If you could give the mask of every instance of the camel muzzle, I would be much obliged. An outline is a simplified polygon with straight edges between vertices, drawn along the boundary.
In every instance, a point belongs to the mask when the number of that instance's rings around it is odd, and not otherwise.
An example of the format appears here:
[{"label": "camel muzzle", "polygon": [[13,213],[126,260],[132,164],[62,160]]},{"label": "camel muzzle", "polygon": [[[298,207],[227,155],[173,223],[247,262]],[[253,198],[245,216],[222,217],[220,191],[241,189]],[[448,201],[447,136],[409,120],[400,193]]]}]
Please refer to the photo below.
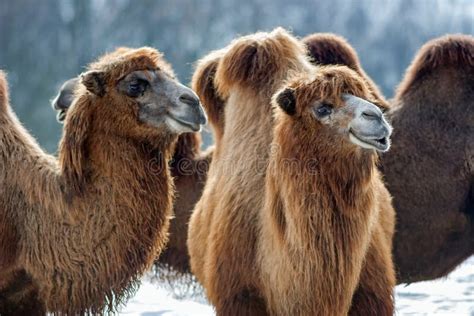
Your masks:
[{"label": "camel muzzle", "polygon": [[192,131],[196,132],[200,130],[201,126],[207,124],[207,119],[202,106],[199,99],[195,93],[191,89],[184,87],[183,92],[178,98],[176,107],[168,112],[172,118],[179,123],[190,128]]},{"label": "camel muzzle", "polygon": [[392,128],[385,118],[380,109],[375,105],[365,100],[346,93],[343,97],[349,110],[354,115],[349,127],[349,138],[355,144],[367,149],[373,149],[384,152],[390,149],[390,136],[392,132]]}]

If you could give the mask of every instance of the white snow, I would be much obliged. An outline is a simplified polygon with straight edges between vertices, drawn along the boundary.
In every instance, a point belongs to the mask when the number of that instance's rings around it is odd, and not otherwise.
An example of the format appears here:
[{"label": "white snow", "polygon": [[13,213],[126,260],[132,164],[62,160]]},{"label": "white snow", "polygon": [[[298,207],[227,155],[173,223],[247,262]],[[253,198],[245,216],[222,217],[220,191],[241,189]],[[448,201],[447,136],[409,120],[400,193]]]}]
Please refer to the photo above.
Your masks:
[{"label": "white snow", "polygon": [[474,257],[471,257],[449,275],[445,278],[433,281],[420,282],[411,284],[406,286],[402,285],[398,286],[396,290],[396,302],[398,315],[459,315],[474,316]]},{"label": "white snow", "polygon": [[215,315],[211,306],[188,299],[179,300],[172,297],[172,294],[164,288],[159,286],[157,283],[150,283],[150,281],[144,281],[135,297],[129,301],[125,309],[119,315],[142,316],[186,316],[190,315],[197,316],[202,316]]},{"label": "white snow", "polygon": [[[397,315],[441,315],[474,316],[474,257],[471,257],[446,278],[434,281],[421,282],[408,285],[399,285],[396,289],[396,297]],[[137,294],[122,311],[119,315],[142,316],[208,316],[215,315],[212,307],[204,303],[203,297],[179,299],[174,298],[170,291],[156,283],[145,280]]]}]

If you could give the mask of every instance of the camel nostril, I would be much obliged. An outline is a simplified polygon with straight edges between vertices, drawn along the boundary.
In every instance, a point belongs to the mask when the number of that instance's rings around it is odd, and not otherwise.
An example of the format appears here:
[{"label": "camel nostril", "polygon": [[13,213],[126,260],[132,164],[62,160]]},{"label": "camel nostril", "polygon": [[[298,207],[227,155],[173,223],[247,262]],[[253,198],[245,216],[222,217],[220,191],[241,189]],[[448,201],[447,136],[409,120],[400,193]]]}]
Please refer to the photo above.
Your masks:
[{"label": "camel nostril", "polygon": [[179,98],[180,101],[191,106],[198,106],[200,102],[199,99],[194,96],[190,94],[184,93],[186,94],[182,94]]},{"label": "camel nostril", "polygon": [[379,119],[380,115],[376,112],[368,110],[367,110],[363,112],[362,111],[362,115],[365,119],[370,120],[375,120]]}]

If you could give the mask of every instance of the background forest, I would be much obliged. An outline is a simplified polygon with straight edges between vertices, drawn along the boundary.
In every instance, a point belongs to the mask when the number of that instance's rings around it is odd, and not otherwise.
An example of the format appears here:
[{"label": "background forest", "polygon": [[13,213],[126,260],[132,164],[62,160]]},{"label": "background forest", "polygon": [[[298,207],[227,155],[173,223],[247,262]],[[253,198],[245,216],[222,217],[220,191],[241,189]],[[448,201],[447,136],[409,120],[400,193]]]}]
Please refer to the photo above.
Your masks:
[{"label": "background forest", "polygon": [[0,68],[8,71],[14,109],[27,127],[49,151],[55,152],[61,128],[55,121],[55,114],[49,109],[49,102],[63,81],[80,73],[86,64],[101,54],[118,46],[153,46],[162,51],[173,66],[181,81],[188,83],[192,74],[194,62],[211,50],[223,47],[237,36],[261,30],[270,30],[278,25],[288,28],[300,37],[315,32],[333,32],[345,36],[356,49],[367,72],[380,86],[387,97],[391,97],[407,66],[420,46],[430,39],[448,33],[474,33],[474,2],[470,0],[303,0],[296,1],[280,0],[224,0],[220,1],[204,0],[19,0],[12,1],[0,0]]}]

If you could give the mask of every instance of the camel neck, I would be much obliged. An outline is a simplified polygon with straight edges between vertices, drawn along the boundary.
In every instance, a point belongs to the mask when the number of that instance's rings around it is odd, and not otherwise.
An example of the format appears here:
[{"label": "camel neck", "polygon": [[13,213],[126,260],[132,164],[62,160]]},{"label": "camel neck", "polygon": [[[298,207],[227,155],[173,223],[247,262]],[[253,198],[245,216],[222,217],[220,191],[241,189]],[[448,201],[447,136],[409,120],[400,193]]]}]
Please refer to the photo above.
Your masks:
[{"label": "camel neck", "polygon": [[149,181],[154,184],[161,178],[168,177],[168,162],[171,156],[170,151],[170,146],[167,141],[152,143],[145,141],[140,142],[120,137],[114,137],[108,136],[107,138],[101,136],[96,137],[87,144],[86,150],[89,154],[89,164],[85,164],[86,172],[92,173],[92,176],[104,178],[115,184],[118,177],[124,181],[131,181],[130,183],[137,181],[144,184]]},{"label": "camel neck", "polygon": [[197,159],[200,155],[201,139],[200,134],[196,133],[184,133],[179,136],[174,147],[174,151],[173,156],[171,162],[171,167],[174,174],[179,175],[179,168],[184,164],[188,164]]},{"label": "camel neck", "polygon": [[[373,180],[376,175],[375,162],[375,153],[359,150],[352,152],[335,152],[330,144],[323,144],[319,139],[302,139],[288,130],[282,130],[280,134],[275,135],[275,141],[272,147],[277,148],[273,153],[270,159],[267,183],[267,191],[269,187],[276,188],[277,192],[267,192],[276,196],[270,198],[280,199],[281,211],[279,222],[285,222],[288,229],[285,235],[296,234],[293,239],[309,245],[314,241],[314,232],[325,223],[334,222],[335,218],[343,218],[363,222],[372,208],[373,198],[374,193],[372,189]],[[307,146],[308,142],[312,146]]]},{"label": "camel neck", "polygon": [[86,192],[95,192],[97,186],[115,191],[144,190],[159,190],[156,184],[163,183],[166,187],[169,180],[169,169],[167,164],[170,158],[171,139],[159,139],[154,142],[146,141],[140,141],[123,137],[98,132],[90,133],[81,144],[75,144],[70,141],[71,135],[65,134],[59,156],[62,172],[66,181],[66,188],[71,190],[69,194],[80,195]]},{"label": "camel neck", "polygon": [[[332,205],[333,210],[339,210],[343,212],[349,212],[355,208],[359,201],[366,193],[371,183],[375,167],[374,157],[370,154],[359,152],[348,153],[344,156],[328,152],[328,148],[318,148],[318,145],[306,146],[300,146],[296,145],[291,147],[286,150],[282,148],[281,156],[276,158],[274,165],[279,168],[287,180],[297,186],[301,192],[301,196],[309,196],[315,200],[319,200],[321,204]],[[288,165],[287,161],[292,162]]]}]

